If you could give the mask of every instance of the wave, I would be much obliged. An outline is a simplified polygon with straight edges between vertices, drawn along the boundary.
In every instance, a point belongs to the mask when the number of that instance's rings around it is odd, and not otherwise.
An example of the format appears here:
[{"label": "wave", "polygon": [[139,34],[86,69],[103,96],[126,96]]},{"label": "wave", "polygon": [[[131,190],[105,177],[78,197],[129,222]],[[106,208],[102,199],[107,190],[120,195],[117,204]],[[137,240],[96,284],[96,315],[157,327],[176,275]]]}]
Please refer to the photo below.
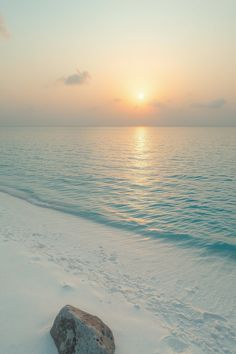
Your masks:
[{"label": "wave", "polygon": [[86,219],[104,225],[131,232],[146,238],[155,239],[174,244],[177,246],[185,248],[194,248],[201,252],[202,256],[217,255],[227,257],[236,261],[236,244],[222,241],[212,240],[207,240],[197,236],[186,233],[180,233],[166,232],[162,230],[153,229],[142,226],[136,222],[126,221],[127,220],[119,221],[109,219],[97,211],[88,210],[90,211],[83,210],[76,205],[76,209],[71,205],[63,203],[54,203],[44,200],[33,192],[25,189],[17,189],[6,186],[0,186],[0,192],[7,194],[11,196],[25,201],[37,206],[50,209]]}]

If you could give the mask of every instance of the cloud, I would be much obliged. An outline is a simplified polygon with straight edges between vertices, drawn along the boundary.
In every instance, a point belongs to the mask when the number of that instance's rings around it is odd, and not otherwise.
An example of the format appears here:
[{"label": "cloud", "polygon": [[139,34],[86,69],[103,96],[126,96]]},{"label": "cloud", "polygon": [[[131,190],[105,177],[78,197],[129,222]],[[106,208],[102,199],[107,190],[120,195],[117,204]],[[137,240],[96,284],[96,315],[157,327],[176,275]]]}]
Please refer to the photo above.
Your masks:
[{"label": "cloud", "polygon": [[196,108],[201,108],[214,109],[218,109],[222,107],[227,103],[225,99],[224,98],[220,98],[218,99],[213,100],[206,102],[201,102],[193,103],[191,106],[191,107]]},{"label": "cloud", "polygon": [[64,84],[69,86],[82,85],[88,82],[91,77],[88,71],[81,71],[77,70],[77,72],[66,77],[59,79],[60,82],[61,80]]},{"label": "cloud", "polygon": [[122,99],[118,97],[117,97],[115,98],[114,98],[113,102],[118,104],[122,102]]},{"label": "cloud", "polygon": [[156,99],[152,101],[151,100],[150,105],[154,108],[162,108],[166,105],[164,103]]},{"label": "cloud", "polygon": [[0,37],[7,38],[9,37],[9,33],[4,23],[4,21],[2,17],[0,15]]}]

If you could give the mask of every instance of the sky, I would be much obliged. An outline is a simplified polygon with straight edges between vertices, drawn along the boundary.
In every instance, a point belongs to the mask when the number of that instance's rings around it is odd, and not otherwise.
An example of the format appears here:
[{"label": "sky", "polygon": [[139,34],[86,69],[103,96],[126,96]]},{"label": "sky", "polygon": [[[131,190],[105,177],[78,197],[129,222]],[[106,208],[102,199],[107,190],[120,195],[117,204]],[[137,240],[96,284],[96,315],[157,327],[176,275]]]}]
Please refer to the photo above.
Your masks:
[{"label": "sky", "polygon": [[108,126],[133,125],[188,126],[222,126],[236,125],[236,0],[61,0],[0,0],[0,124],[71,125],[104,125]]}]

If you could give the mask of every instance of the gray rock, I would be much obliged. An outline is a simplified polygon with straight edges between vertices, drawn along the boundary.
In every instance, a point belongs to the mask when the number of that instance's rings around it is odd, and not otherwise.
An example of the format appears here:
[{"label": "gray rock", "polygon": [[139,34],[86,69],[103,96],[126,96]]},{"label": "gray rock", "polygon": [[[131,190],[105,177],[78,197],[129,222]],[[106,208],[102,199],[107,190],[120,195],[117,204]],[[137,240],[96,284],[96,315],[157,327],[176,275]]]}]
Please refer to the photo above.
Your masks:
[{"label": "gray rock", "polygon": [[59,354],[113,354],[115,351],[115,345],[112,332],[107,325],[102,322],[98,317],[89,314],[74,307],[67,305],[61,309],[54,322],[50,332],[53,339],[58,350]]}]

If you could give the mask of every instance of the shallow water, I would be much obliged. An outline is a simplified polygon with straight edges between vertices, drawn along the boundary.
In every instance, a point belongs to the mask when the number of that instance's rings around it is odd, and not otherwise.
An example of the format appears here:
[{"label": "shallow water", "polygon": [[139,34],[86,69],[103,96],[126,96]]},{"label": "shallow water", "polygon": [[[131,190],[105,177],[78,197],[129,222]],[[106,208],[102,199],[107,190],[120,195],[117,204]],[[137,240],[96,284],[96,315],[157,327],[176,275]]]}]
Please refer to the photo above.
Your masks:
[{"label": "shallow water", "polygon": [[116,128],[81,128],[75,127],[67,128],[1,128],[0,137],[0,186],[1,190],[38,204],[88,218],[102,223],[129,230],[153,238],[161,238],[188,247],[197,247],[207,254],[211,251],[219,254],[236,256],[236,163],[236,128],[148,128],[144,127]]}]

